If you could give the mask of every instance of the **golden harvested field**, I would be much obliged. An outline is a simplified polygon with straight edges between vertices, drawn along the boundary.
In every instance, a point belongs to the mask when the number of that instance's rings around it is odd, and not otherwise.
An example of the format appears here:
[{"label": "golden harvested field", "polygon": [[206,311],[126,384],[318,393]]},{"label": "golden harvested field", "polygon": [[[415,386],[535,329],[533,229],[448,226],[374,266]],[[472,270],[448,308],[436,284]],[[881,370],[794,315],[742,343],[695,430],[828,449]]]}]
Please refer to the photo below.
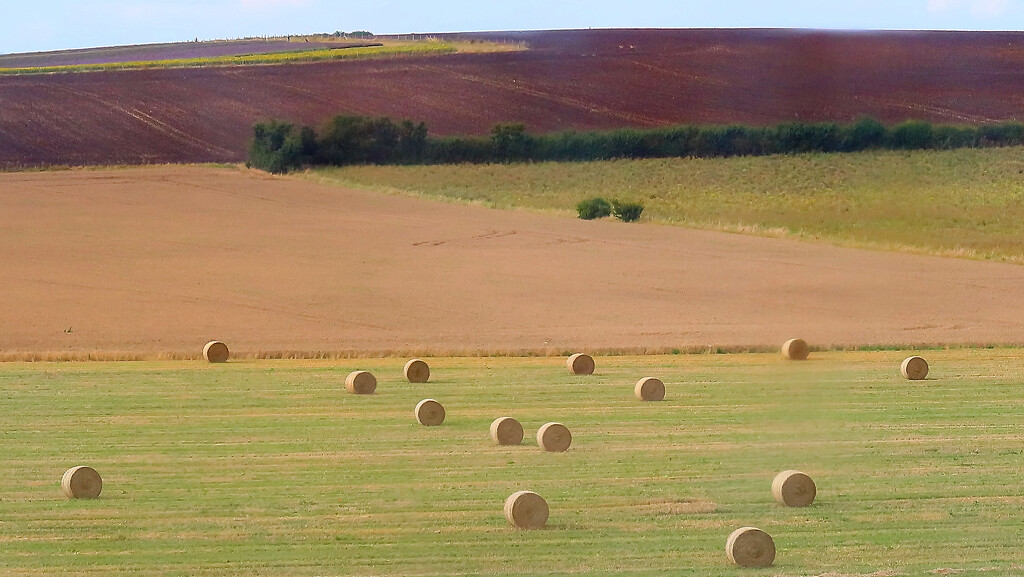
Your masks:
[{"label": "golden harvested field", "polygon": [[816,346],[1024,342],[1024,269],[1020,266],[858,250],[663,226],[599,222],[356,191],[233,168],[163,166],[159,167],[0,174],[3,208],[0,214],[0,356],[14,359],[26,353],[111,357],[197,356],[206,340],[224,339],[238,355],[288,351],[367,354],[394,352],[559,353],[575,349],[641,351],[705,347],[772,347],[797,334]]}]

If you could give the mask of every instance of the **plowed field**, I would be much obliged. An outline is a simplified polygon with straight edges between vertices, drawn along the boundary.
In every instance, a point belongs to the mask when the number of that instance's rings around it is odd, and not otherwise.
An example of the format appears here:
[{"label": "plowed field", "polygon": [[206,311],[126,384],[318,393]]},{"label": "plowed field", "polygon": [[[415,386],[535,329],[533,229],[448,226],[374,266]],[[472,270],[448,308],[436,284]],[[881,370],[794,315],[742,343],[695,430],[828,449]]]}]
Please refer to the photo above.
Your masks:
[{"label": "plowed field", "polygon": [[851,120],[866,113],[889,123],[910,118],[957,123],[1021,120],[1024,107],[1024,33],[885,32],[857,33],[756,30],[606,30],[490,34],[527,43],[533,48],[525,52],[455,55],[368,61],[206,69],[129,71],[0,78],[0,166],[21,165],[233,161],[243,160],[253,122],[274,117],[314,125],[340,113],[396,116],[426,121],[433,134],[485,133],[498,121],[522,121],[533,131],[699,123],[735,123],[771,124],[783,121]]},{"label": "plowed field", "polygon": [[163,354],[198,354],[206,340],[223,339],[239,354],[264,351],[427,352],[558,352],[575,349],[653,350],[710,346],[775,346],[796,334],[815,344],[1024,343],[1024,266],[865,251],[663,226],[597,222],[354,191],[236,169],[154,167],[0,174],[0,358],[26,352]]}]

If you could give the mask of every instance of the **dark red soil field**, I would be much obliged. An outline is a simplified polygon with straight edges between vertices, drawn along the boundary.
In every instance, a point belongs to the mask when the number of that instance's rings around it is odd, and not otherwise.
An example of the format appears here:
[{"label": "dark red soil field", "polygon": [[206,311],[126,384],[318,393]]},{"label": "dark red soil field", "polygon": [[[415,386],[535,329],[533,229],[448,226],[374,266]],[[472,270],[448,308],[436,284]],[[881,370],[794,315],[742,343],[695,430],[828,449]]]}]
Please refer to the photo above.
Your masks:
[{"label": "dark red soil field", "polygon": [[218,161],[242,161],[253,122],[274,118],[315,125],[340,112],[423,119],[434,134],[485,133],[498,121],[522,121],[533,131],[702,123],[774,124],[783,121],[850,121],[866,113],[889,123],[914,118],[939,122],[972,124],[1024,120],[1024,33],[900,32],[853,33],[765,30],[598,30],[491,34],[487,36],[528,42],[532,49],[525,52],[454,55],[277,66],[128,71],[0,78],[0,166]]}]

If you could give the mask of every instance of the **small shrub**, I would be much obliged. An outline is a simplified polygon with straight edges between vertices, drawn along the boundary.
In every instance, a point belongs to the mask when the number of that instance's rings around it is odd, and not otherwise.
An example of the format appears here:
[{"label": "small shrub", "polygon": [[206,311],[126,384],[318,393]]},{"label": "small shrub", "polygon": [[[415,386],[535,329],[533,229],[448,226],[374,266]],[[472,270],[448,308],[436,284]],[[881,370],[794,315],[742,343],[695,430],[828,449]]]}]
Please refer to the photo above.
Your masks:
[{"label": "small shrub", "polygon": [[842,132],[841,147],[843,151],[859,151],[878,148],[884,144],[886,129],[882,123],[871,117],[859,117],[856,122],[843,128]]},{"label": "small shrub", "polygon": [[576,208],[580,219],[591,220],[608,216],[612,214],[612,205],[606,199],[599,197],[584,200],[578,203]]},{"label": "small shrub", "polygon": [[500,159],[508,161],[513,160],[523,160],[531,158],[536,141],[526,132],[525,124],[520,123],[499,123],[492,128],[491,135],[495,153]]},{"label": "small shrub", "polygon": [[908,120],[892,128],[889,137],[889,144],[892,149],[924,149],[931,148],[933,143],[933,129],[931,124],[924,121],[912,120]]},{"label": "small shrub", "polygon": [[254,124],[254,137],[250,144],[249,157],[247,166],[279,174],[298,168],[310,159],[311,154],[315,151],[316,134],[312,129],[304,128],[296,133],[293,124],[275,121]]},{"label": "small shrub", "polygon": [[642,213],[644,208],[642,204],[637,202],[621,202],[617,200],[612,200],[612,214],[617,218],[625,222],[633,222],[639,219]]}]

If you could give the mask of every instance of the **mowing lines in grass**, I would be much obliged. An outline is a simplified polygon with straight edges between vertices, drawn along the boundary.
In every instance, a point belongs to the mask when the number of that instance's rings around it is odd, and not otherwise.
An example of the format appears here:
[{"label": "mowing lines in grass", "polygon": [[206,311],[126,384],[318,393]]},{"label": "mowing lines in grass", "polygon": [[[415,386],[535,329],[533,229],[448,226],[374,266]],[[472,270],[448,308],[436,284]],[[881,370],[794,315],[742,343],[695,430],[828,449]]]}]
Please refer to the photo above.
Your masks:
[{"label": "mowing lines in grass", "polygon": [[[213,369],[200,362],[118,363],[11,363],[0,366],[0,392],[6,413],[0,443],[6,470],[0,481],[0,573],[21,574],[315,574],[548,575],[552,574],[707,575],[729,571],[722,544],[732,529],[753,525],[768,530],[779,548],[776,571],[796,575],[891,572],[916,575],[942,568],[996,567],[988,575],[1011,574],[1024,556],[1014,539],[1024,495],[1019,474],[1024,443],[1024,351],[1009,349],[929,351],[942,375],[911,385],[893,372],[907,352],[821,352],[805,363],[781,362],[777,353],[602,358],[601,371],[586,379],[571,377],[551,358],[432,358],[444,381],[444,404],[459,410],[438,429],[426,429],[410,418],[410,409],[425,396],[424,386],[401,379],[402,359],[359,359],[357,368],[392,377],[373,397],[339,394],[338,380],[357,367],[350,361],[236,361]],[[510,412],[529,426],[562,414],[580,441],[564,454],[496,444],[483,433],[496,416]],[[803,470],[823,488],[810,508],[791,508],[774,505],[767,484],[780,469]],[[513,531],[500,508],[509,495],[524,488],[536,492],[553,507],[543,531]],[[104,492],[95,500],[62,500],[57,482],[67,465],[85,463],[103,474]],[[660,403],[636,403],[623,386],[645,373],[682,386]]]}]

